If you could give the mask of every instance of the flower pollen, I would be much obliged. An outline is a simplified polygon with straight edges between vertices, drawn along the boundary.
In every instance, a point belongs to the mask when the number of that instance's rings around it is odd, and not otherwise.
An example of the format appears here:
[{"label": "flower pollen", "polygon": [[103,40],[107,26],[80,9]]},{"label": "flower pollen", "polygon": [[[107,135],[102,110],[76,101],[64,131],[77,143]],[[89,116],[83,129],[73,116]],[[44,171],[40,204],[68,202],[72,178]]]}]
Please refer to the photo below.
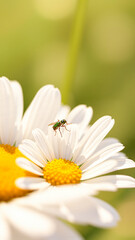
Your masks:
[{"label": "flower pollen", "polygon": [[12,198],[20,197],[25,195],[30,191],[23,190],[18,188],[15,184],[15,180],[20,177],[31,176],[33,175],[29,173],[17,166],[15,161],[17,157],[24,157],[24,155],[19,151],[17,147],[12,146],[8,145],[0,144],[0,202],[3,201],[8,201],[14,199]]},{"label": "flower pollen", "polygon": [[44,169],[44,177],[49,184],[56,186],[56,185],[71,184],[75,184],[80,182],[81,176],[82,175],[81,170],[78,165],[73,162],[69,160],[61,159],[55,159],[50,162],[47,163]]}]

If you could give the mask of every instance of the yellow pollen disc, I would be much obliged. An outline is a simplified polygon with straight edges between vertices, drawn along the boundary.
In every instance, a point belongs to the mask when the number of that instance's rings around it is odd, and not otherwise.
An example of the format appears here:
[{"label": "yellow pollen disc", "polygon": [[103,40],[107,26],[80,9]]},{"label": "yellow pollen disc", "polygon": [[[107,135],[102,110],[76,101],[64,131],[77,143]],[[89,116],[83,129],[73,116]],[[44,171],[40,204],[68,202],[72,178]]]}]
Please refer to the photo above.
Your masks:
[{"label": "yellow pollen disc", "polygon": [[68,160],[62,159],[55,159],[50,162],[47,163],[44,169],[44,177],[48,183],[49,182],[51,185],[55,185],[72,184],[79,183],[82,175],[81,170],[78,166],[78,165]]},{"label": "yellow pollen disc", "polygon": [[15,180],[20,177],[33,176],[33,174],[31,174],[22,169],[18,166],[16,165],[15,161],[17,157],[24,157],[24,156],[16,147],[8,145],[0,144],[0,202],[3,201],[8,201],[13,199],[14,198],[23,196],[27,193],[30,191],[28,191],[17,188],[15,184]]}]

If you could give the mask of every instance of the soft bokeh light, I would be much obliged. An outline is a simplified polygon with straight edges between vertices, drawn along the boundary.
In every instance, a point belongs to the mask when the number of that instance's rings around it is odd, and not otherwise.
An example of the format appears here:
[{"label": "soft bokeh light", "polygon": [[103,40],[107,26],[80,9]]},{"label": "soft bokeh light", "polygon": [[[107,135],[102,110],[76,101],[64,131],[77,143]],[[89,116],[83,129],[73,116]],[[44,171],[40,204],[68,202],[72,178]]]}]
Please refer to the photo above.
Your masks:
[{"label": "soft bokeh light", "polygon": [[74,9],[75,11],[75,5],[76,7],[77,0],[70,0],[66,1],[60,0],[35,0],[35,5],[40,15],[44,17],[49,19],[54,20],[60,19],[68,16],[73,13]]},{"label": "soft bokeh light", "polygon": [[60,80],[62,80],[63,74],[65,68],[66,46],[63,46],[65,45],[58,43],[56,43],[50,47],[47,48],[49,49],[43,49],[40,51],[39,51],[35,60],[35,65],[33,69],[33,79],[37,85],[38,88],[38,82],[35,80],[39,79],[38,80],[42,86],[43,85],[45,80],[47,83],[51,82],[56,85],[59,86],[60,86]]},{"label": "soft bokeh light", "polygon": [[92,33],[92,45],[94,52],[94,54],[102,60],[100,61],[112,62],[116,63],[126,61],[133,57],[134,53],[135,44],[135,40],[134,23],[132,19],[128,15],[119,13],[113,14],[113,16],[111,12],[106,15],[104,15],[104,14],[96,19],[95,23],[94,23],[92,28],[93,29],[89,28],[90,32],[89,32],[91,36]]}]

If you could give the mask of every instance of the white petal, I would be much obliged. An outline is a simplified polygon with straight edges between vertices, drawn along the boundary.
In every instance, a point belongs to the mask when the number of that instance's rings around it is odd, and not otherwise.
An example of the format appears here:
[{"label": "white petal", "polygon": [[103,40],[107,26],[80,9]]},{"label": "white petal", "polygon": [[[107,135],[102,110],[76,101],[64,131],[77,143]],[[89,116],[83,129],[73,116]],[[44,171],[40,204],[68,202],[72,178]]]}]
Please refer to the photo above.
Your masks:
[{"label": "white petal", "polygon": [[104,176],[89,180],[85,181],[85,182],[90,184],[90,185],[92,184],[101,186],[101,185],[105,186],[109,184],[113,184],[114,185],[118,188],[135,188],[135,179],[129,176],[121,175],[110,175],[108,176]]},{"label": "white petal", "polygon": [[18,131],[17,135],[15,139],[15,145],[18,146],[18,145],[22,140],[23,136],[22,129],[21,121],[23,114],[23,94],[21,86],[18,82],[14,81],[11,82],[12,89],[14,93],[14,97],[16,106],[16,124],[18,127]]},{"label": "white petal", "polygon": [[19,122],[21,121],[23,113],[23,94],[21,86],[17,81],[11,81],[11,85],[13,92],[14,97],[16,106],[16,121]]},{"label": "white petal", "polygon": [[[69,129],[69,133],[66,129],[64,132],[64,136],[63,137],[65,141],[65,150],[63,152],[62,158],[68,159],[69,160],[73,157],[73,153],[77,143],[78,139],[78,133],[76,125],[73,125],[68,128]],[[59,147],[62,148],[62,146]]]},{"label": "white petal", "polygon": [[[19,83],[14,82],[10,82],[7,78],[3,77],[1,78],[0,79],[0,125],[0,141],[1,143],[13,145],[15,143],[18,133],[18,126],[19,126],[23,108],[22,93],[21,87],[20,87]],[[17,92],[18,90],[18,94]]]},{"label": "white petal", "polygon": [[94,167],[89,169],[84,172],[83,172],[82,176],[82,180],[89,179],[97,176],[104,175],[104,174],[119,170],[123,169],[134,168],[135,166],[135,162],[129,159],[124,158],[126,157],[121,157],[121,155],[120,154],[120,158],[118,154],[118,156],[115,156],[99,164]]},{"label": "white petal", "polygon": [[76,107],[69,113],[68,120],[69,121],[72,123],[81,124],[81,125],[85,124],[83,125],[87,126],[89,122],[92,117],[93,111],[91,107],[86,107],[86,105],[79,105]]},{"label": "white petal", "polygon": [[78,159],[83,155],[88,157],[86,158],[89,158],[95,150],[99,144],[108,133],[110,131],[114,124],[114,120],[109,116],[104,116],[95,122],[90,128],[86,135],[86,136],[83,137],[79,144],[74,156],[76,160],[76,162],[80,160]]},{"label": "white petal", "polygon": [[54,157],[52,159],[55,157],[57,159],[61,158],[69,160],[71,160],[71,159],[73,155],[74,150],[78,140],[78,134],[76,125],[72,125],[74,124],[68,126],[68,131],[65,129],[61,129],[61,135],[58,130],[56,134],[54,134],[54,130],[52,130],[52,128],[49,129],[48,138],[49,143],[54,152]]},{"label": "white petal", "polygon": [[37,211],[30,208],[31,207],[27,208],[22,206],[18,206],[14,204],[7,204],[3,209],[4,213],[6,217],[10,222],[12,226],[13,226],[21,232],[25,234],[30,237],[36,238],[37,239],[40,237],[47,237],[51,235],[55,230],[55,223],[53,220],[53,219],[46,215],[42,215],[41,213],[35,212]]},{"label": "white petal", "polygon": [[44,167],[47,162],[47,161],[43,154],[38,147],[36,143],[31,140],[27,139],[26,139],[24,140],[23,140],[22,144],[19,145],[19,149],[26,157],[30,159],[36,164],[41,167]]},{"label": "white petal", "polygon": [[59,109],[58,113],[56,117],[56,122],[58,120],[67,119],[68,114],[70,110],[70,107],[66,105],[63,105],[60,107],[60,111]]},{"label": "white petal", "polygon": [[54,88],[52,85],[47,85],[39,90],[29,107],[25,113],[23,119],[23,124],[24,138],[32,138],[32,130],[39,127],[41,129],[44,131],[46,131],[48,127],[48,124],[53,121],[60,107],[60,104],[61,98],[59,90]]},{"label": "white petal", "polygon": [[92,167],[95,166],[100,163],[104,161],[115,154],[116,153],[122,150],[125,147],[120,143],[114,143],[116,144],[111,144],[103,148],[102,147],[99,151],[95,151],[97,152],[87,160],[86,161],[81,167],[81,170],[87,170]]},{"label": "white petal", "polygon": [[93,113],[93,111],[91,107],[86,107],[86,105],[79,105],[73,109],[69,114],[67,118],[67,122],[72,123],[74,123],[78,125],[79,129],[80,136],[82,133],[85,129],[89,123],[92,117]]},{"label": "white petal", "polygon": [[118,166],[118,164],[117,160],[116,160],[110,159],[112,160],[108,160],[90,169],[85,172],[83,172],[81,180],[89,179],[94,177],[108,173],[112,171],[115,171],[116,166]]},{"label": "white petal", "polygon": [[118,156],[118,160],[116,161],[118,161],[118,165],[115,167],[114,171],[125,169],[131,168],[135,168],[135,162],[132,160],[124,158],[126,157],[122,158],[119,158]]},{"label": "white petal", "polygon": [[25,170],[40,176],[44,175],[43,174],[43,170],[30,161],[25,158],[18,158],[17,157],[16,162],[17,165]]},{"label": "white petal", "polygon": [[15,183],[17,186],[18,187],[22,189],[34,190],[48,187],[49,185],[46,181],[45,183],[45,179],[37,177],[21,177],[23,178],[18,178],[15,182]]},{"label": "white petal", "polygon": [[116,226],[116,225],[119,220],[119,216],[115,209],[108,204],[96,198],[90,197],[87,197],[80,199],[77,201],[70,202],[66,204],[61,207],[61,217],[62,217],[71,222],[75,223],[84,224],[88,224],[103,228],[108,228]]},{"label": "white petal", "polygon": [[77,234],[77,230],[76,232],[75,229],[68,225],[67,225],[64,223],[56,219],[55,220],[55,232],[50,236],[45,239],[46,240],[83,240],[82,236],[78,233]]},{"label": "white petal", "polygon": [[38,236],[38,238],[34,237],[35,236],[31,237],[26,237],[28,236],[21,234],[23,235],[18,234],[17,237],[15,232],[15,238],[12,240],[31,240],[35,239],[42,240],[71,240],[69,239],[78,240],[83,240],[83,239],[80,234],[76,232],[71,226],[67,225],[65,224],[67,223],[64,223],[56,219],[53,219],[53,220],[55,227],[54,231],[48,236],[45,235],[45,237],[41,236],[42,237]]},{"label": "white petal", "polygon": [[105,182],[93,181],[98,178],[94,178],[96,179],[85,180],[81,183],[83,187],[84,186],[87,184],[89,187],[89,188],[93,189],[97,191],[116,191],[117,189],[116,185],[114,183],[110,182]]},{"label": "white petal", "polygon": [[6,219],[5,220],[1,213],[0,211],[0,239],[3,240],[10,240],[11,238],[10,230],[8,225]]},{"label": "white petal", "polygon": [[82,169],[83,165],[82,164],[84,164],[87,160],[84,155],[80,155],[77,159],[75,156],[75,159],[73,155],[73,160],[78,166],[82,165],[80,168]]},{"label": "white petal", "polygon": [[21,142],[22,142],[23,138],[23,133],[22,124],[21,123],[18,125],[18,129],[17,134],[15,139],[14,146],[18,147]]},{"label": "white petal", "polygon": [[117,153],[114,155],[122,158],[127,158],[126,154],[122,152],[118,152],[120,153]]},{"label": "white petal", "polygon": [[100,144],[99,144],[94,153],[95,155],[95,153],[100,151],[100,150],[113,144],[115,144],[120,143],[118,139],[114,138],[105,138],[105,140],[104,138]]},{"label": "white petal", "polygon": [[35,192],[33,192],[30,196],[29,194],[29,200],[28,197],[27,196],[27,201],[30,200],[30,204],[31,202],[31,201],[36,204],[38,203],[39,208],[42,204],[45,208],[47,204],[48,205],[60,205],[58,204],[69,202],[83,197],[81,196],[92,195],[93,195],[97,193],[96,189],[92,188],[90,188],[88,184],[67,184],[68,185],[55,186],[51,186],[44,191],[45,190],[38,192],[38,194]]},{"label": "white petal", "polygon": [[36,129],[32,131],[32,133],[36,142],[36,143],[38,147],[42,153],[44,157],[45,160],[46,158],[46,163],[48,159],[49,161],[55,158],[54,151],[51,145],[51,144],[48,139],[48,136],[45,136],[45,135],[42,130],[38,129]]},{"label": "white petal", "polygon": [[[48,140],[50,144],[52,149],[53,149],[53,154],[56,159],[63,158],[65,158],[66,145],[67,139],[68,141],[68,136],[66,135],[71,134],[64,129],[61,129],[61,134],[58,129],[57,132],[54,133],[54,131],[51,127],[48,132]],[[69,146],[68,146],[69,148],[71,147]]]}]

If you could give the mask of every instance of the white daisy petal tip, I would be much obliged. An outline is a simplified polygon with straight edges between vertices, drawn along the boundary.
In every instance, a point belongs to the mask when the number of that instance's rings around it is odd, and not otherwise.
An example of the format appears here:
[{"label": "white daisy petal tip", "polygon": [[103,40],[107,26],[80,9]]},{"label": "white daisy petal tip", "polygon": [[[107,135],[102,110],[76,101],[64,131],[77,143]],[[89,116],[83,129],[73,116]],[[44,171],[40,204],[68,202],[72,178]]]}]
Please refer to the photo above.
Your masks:
[{"label": "white daisy petal tip", "polygon": [[23,178],[18,178],[15,182],[16,186],[21,189],[27,190],[31,190],[44,189],[44,188],[49,186],[49,185],[46,181],[45,183],[45,179],[36,177],[21,177]]},{"label": "white daisy petal tip", "polygon": [[[53,120],[56,116],[60,107],[61,99],[61,95],[59,90],[51,85],[47,85],[43,87],[38,91],[33,100],[27,109],[22,120],[23,128],[23,137],[26,138],[33,139],[32,134],[32,130],[39,127],[41,129],[46,132],[48,123]],[[43,113],[45,113],[45,116],[43,120],[43,117]],[[55,109],[54,107],[55,105]]]},{"label": "white daisy petal tip", "polygon": [[78,106],[75,108],[79,107],[77,108],[82,107],[82,110],[86,110],[87,112],[88,115],[89,113],[90,119],[91,119],[93,115],[93,108],[90,106],[88,106],[84,104]]},{"label": "white daisy petal tip", "polygon": [[88,106],[86,106],[89,112],[90,116],[91,114],[91,119],[93,115],[93,108],[90,106],[87,107]]},{"label": "white daisy petal tip", "polygon": [[115,123],[115,118],[114,120],[111,116],[107,116],[108,120],[109,122],[110,120],[111,129],[113,127]]},{"label": "white daisy petal tip", "polygon": [[25,158],[19,157],[16,159],[16,164],[20,167],[21,167],[21,163],[23,159],[25,161],[26,158],[24,157]]},{"label": "white daisy petal tip", "polygon": [[117,187],[118,188],[135,188],[135,178],[125,175],[113,175],[111,176],[112,175],[108,176],[105,177],[108,177],[109,180],[109,176],[111,180],[112,177],[112,181],[114,180]]},{"label": "white daisy petal tip", "polygon": [[[85,225],[87,224],[92,225],[96,227],[105,228],[111,228],[115,227],[120,219],[120,217],[116,210],[111,206],[105,202],[94,197],[83,197],[81,198],[77,200],[79,201],[73,201],[66,204],[65,203],[64,209],[62,206],[61,211],[61,212],[66,219],[67,220],[71,221],[71,222]],[[82,203],[83,201],[83,205]]]},{"label": "white daisy petal tip", "polygon": [[5,81],[9,81],[9,79],[7,77],[3,76],[1,78],[0,76],[0,81],[5,82]]},{"label": "white daisy petal tip", "polygon": [[69,114],[67,118],[67,121],[72,123],[76,123],[82,131],[87,127],[92,117],[93,113],[93,111],[91,107],[86,107],[88,106],[81,104],[83,105],[79,105],[72,109],[72,110]]},{"label": "white daisy petal tip", "polygon": [[27,187],[25,183],[24,182],[25,178],[19,178],[15,180],[15,184],[18,188],[23,189],[27,189]]},{"label": "white daisy petal tip", "polygon": [[43,131],[39,128],[34,128],[36,129],[32,130],[32,134],[34,138],[39,134],[41,134],[45,135]]},{"label": "white daisy petal tip", "polygon": [[108,115],[106,115],[102,117],[97,120],[98,121],[103,121],[103,122],[108,120],[109,123],[109,120],[112,125],[113,126],[115,122],[115,119],[111,117],[113,116]]},{"label": "white daisy petal tip", "polygon": [[96,179],[91,179],[93,180],[84,180],[82,183],[84,186],[85,184],[90,185],[88,186],[96,191],[98,191],[97,193],[100,191],[109,191],[113,192],[117,191],[117,189],[116,185],[110,182],[100,182],[102,183],[94,181]]},{"label": "white daisy petal tip", "polygon": [[32,162],[25,158],[17,158],[16,160],[16,164],[21,168],[27,171],[35,174],[39,176],[42,176],[43,174],[43,173],[42,169]]}]

